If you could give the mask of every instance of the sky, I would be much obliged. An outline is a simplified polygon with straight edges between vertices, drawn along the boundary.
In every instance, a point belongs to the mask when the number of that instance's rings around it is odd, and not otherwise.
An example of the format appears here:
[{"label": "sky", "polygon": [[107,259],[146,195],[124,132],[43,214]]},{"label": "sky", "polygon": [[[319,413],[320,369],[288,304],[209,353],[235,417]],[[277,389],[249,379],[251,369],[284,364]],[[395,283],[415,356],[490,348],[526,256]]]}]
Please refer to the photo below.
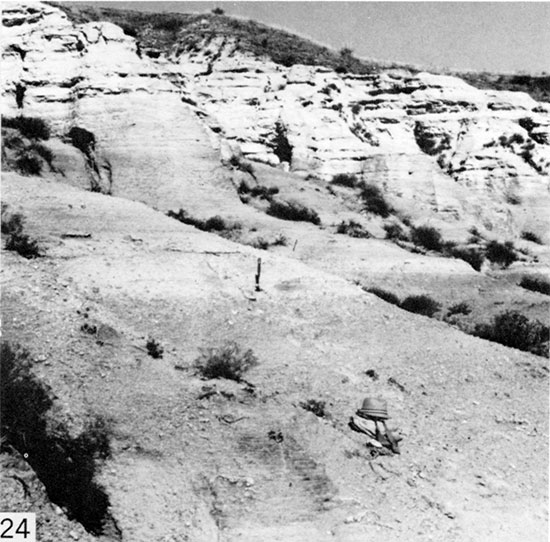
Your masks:
[{"label": "sky", "polygon": [[336,49],[349,46],[357,57],[417,65],[422,68],[485,71],[501,73],[534,73],[550,72],[550,2],[409,2],[333,1],[283,2],[279,1],[207,2],[180,2],[152,1],[139,2],[85,1],[80,4],[116,7],[146,11],[209,12],[215,7],[221,7],[227,15],[242,17],[287,30]]}]

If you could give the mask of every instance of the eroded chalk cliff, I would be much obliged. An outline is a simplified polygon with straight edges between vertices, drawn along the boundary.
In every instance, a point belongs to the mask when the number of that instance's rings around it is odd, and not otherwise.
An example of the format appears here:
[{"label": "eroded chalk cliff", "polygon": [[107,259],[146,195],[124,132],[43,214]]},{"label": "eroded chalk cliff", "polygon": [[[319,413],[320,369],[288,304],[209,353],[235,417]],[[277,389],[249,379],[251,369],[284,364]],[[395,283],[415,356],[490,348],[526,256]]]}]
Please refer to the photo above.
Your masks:
[{"label": "eroded chalk cliff", "polygon": [[[353,173],[383,189],[399,208],[451,222],[475,225],[498,236],[514,237],[524,229],[546,236],[550,161],[550,104],[536,102],[528,94],[475,89],[458,78],[396,69],[361,75],[340,73],[325,67],[297,65],[287,67],[239,50],[232,37],[205,38],[174,49],[170,54],[140,50],[138,42],[109,21],[73,24],[61,10],[43,3],[9,3],[3,9],[3,115],[39,115],[50,121],[60,136],[76,125],[94,133],[97,143],[97,170],[102,186],[112,186],[115,193],[165,208],[179,190],[202,190],[214,200],[219,186],[218,160],[241,154],[248,159],[291,170],[302,177],[313,176],[328,180],[336,173]],[[156,177],[158,190],[139,189]]]}]

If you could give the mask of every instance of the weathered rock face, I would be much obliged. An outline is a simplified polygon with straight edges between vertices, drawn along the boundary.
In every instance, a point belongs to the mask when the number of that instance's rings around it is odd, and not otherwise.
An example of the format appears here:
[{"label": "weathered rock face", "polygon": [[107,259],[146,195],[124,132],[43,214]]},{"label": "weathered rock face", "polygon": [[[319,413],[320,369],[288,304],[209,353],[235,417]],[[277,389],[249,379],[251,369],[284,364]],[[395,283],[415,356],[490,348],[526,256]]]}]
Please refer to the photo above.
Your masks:
[{"label": "weathered rock face", "polygon": [[165,77],[161,68],[147,58],[140,58],[135,41],[124,34],[120,28],[110,23],[91,23],[74,26],[61,11],[45,4],[13,4],[6,6],[3,12],[4,25],[3,40],[3,114],[37,116],[47,119],[57,135],[66,136],[74,126],[93,133],[96,142],[94,160],[102,191],[122,195],[165,209],[193,198],[208,198],[215,202],[222,199],[213,185],[218,181],[219,155],[195,114],[181,102],[179,87]]},{"label": "weathered rock face", "polygon": [[[337,74],[327,68],[297,65],[290,68],[237,52],[230,38],[204,42],[192,52],[176,53],[169,58],[142,56],[134,40],[112,23],[71,24],[62,12],[44,4],[9,4],[4,10],[3,113],[46,116],[61,135],[74,126],[82,126],[96,134],[104,183],[113,183],[114,191],[164,207],[186,180],[195,179],[195,187],[217,178],[215,168],[221,148],[223,158],[237,152],[252,160],[286,168],[303,176],[314,175],[326,179],[337,173],[353,173],[386,189],[398,208],[434,213],[447,221],[463,220],[502,235],[516,235],[524,229],[547,233],[548,181],[550,170],[550,105],[538,103],[524,93],[477,90],[455,77],[394,71],[363,76]],[[147,194],[139,188],[153,177],[159,189]],[[163,187],[165,178],[175,179]],[[183,202],[185,193],[175,197]]]}]

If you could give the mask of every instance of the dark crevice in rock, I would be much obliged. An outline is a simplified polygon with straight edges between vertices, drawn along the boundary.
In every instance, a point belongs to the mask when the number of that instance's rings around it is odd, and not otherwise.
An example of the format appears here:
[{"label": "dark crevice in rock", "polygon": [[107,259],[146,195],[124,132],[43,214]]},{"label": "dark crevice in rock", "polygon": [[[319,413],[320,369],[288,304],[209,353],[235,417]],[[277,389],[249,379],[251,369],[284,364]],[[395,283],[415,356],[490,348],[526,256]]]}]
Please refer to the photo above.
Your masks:
[{"label": "dark crevice in rock", "polygon": [[74,126],[67,135],[70,139],[73,146],[80,150],[86,158],[86,164],[90,178],[90,190],[93,192],[104,193],[108,195],[112,195],[112,186],[113,182],[112,167],[110,163],[107,159],[103,159],[101,164],[96,152],[96,138],[93,133],[83,128]]},{"label": "dark crevice in rock", "polygon": [[18,45],[17,44],[13,44],[8,47],[7,46],[6,52],[8,53],[13,51],[14,52],[20,55],[21,60],[24,61],[26,57],[27,53],[27,52]]},{"label": "dark crevice in rock", "polygon": [[273,139],[272,144],[274,154],[278,157],[281,162],[286,162],[291,164],[292,158],[292,147],[288,140],[285,126],[278,120],[275,127],[275,135]]},{"label": "dark crevice in rock", "polygon": [[3,442],[17,450],[34,470],[46,489],[48,496],[55,504],[66,509],[70,518],[79,521],[87,531],[97,536],[104,535],[114,540],[122,540],[122,534],[110,512],[109,498],[102,487],[94,479],[100,462],[110,457],[110,425],[104,418],[97,416],[90,417],[79,435],[72,435],[67,426],[55,420],[53,414],[56,398],[51,389],[37,378],[32,371],[32,362],[28,353],[6,342],[2,342],[0,367],[2,404],[1,436]]},{"label": "dark crevice in rock", "polygon": [[23,84],[17,83],[15,87],[15,96],[16,102],[18,109],[22,109],[23,108],[25,92],[26,92],[26,88]]}]

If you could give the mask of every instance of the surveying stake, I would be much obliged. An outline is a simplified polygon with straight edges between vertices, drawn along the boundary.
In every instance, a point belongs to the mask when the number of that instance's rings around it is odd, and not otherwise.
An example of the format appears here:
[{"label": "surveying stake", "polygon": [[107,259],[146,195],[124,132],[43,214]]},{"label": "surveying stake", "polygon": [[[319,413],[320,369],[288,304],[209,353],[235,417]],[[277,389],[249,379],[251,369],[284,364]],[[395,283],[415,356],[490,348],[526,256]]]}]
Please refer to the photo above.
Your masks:
[{"label": "surveying stake", "polygon": [[255,284],[255,289],[256,293],[261,291],[260,285],[261,265],[261,258],[258,258],[257,263],[257,273],[255,276],[255,280],[256,286]]}]

